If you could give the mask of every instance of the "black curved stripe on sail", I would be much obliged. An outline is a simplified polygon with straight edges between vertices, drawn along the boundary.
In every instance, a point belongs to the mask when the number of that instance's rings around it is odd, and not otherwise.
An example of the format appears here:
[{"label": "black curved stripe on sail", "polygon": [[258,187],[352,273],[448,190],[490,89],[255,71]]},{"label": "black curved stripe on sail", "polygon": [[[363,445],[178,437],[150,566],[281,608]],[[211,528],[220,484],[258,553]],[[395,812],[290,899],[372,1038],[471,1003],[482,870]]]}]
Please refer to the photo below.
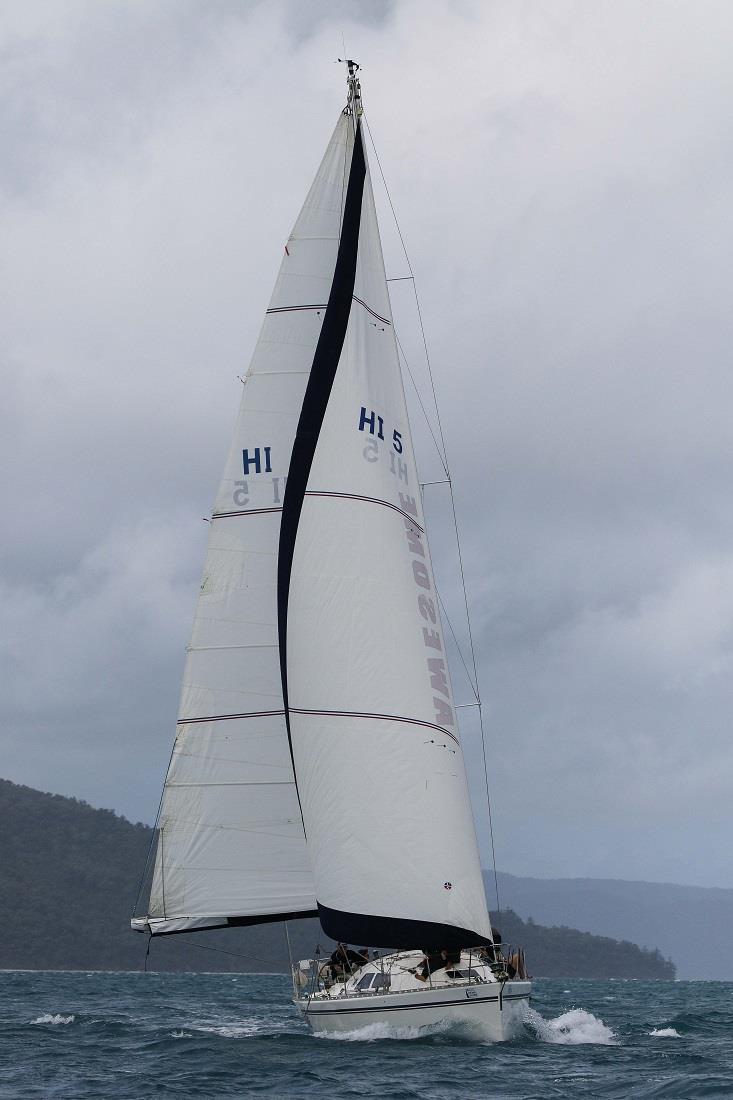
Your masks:
[{"label": "black curved stripe on sail", "polygon": [[346,335],[355,283],[362,201],[366,169],[360,122],[357,122],[355,137],[346,193],[341,231],[332,285],[314,356],[293,445],[284,498],[279,540],[277,590],[278,632],[281,678],[288,740],[299,803],[300,797],[294,763],[288,700],[287,651],[287,621],[291,573],[298,526],[314,455]]},{"label": "black curved stripe on sail", "polygon": [[318,902],[319,921],[325,934],[335,940],[350,943],[378,944],[383,947],[404,950],[419,948],[426,951],[453,950],[489,945],[490,941],[474,931],[436,922],[351,913],[330,908]]}]

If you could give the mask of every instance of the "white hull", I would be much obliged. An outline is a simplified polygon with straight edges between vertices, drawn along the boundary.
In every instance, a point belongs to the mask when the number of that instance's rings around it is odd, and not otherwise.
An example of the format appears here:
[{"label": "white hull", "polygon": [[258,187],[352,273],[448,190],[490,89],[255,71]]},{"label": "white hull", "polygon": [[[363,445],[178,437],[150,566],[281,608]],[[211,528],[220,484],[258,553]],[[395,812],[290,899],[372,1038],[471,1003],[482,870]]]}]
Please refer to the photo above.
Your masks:
[{"label": "white hull", "polygon": [[504,1041],[521,1033],[531,988],[531,982],[506,982],[500,993],[499,984],[424,990],[363,997],[343,996],[329,1001],[297,998],[295,1002],[305,1019],[317,1035],[349,1032],[376,1024],[386,1024],[393,1028],[423,1028],[438,1024],[465,1025],[481,1037],[493,1041]]},{"label": "white hull", "polygon": [[351,1032],[377,1024],[388,1025],[391,1029],[424,1028],[442,1024],[464,1026],[481,1038],[493,1041],[503,1041],[521,1033],[531,990],[529,980],[509,980],[503,961],[492,966],[478,953],[464,950],[455,962],[436,970],[423,981],[419,980],[423,956],[421,952],[400,952],[376,959],[337,980],[329,979],[330,965],[305,959],[295,970],[296,1006],[316,1034],[330,1034]]}]

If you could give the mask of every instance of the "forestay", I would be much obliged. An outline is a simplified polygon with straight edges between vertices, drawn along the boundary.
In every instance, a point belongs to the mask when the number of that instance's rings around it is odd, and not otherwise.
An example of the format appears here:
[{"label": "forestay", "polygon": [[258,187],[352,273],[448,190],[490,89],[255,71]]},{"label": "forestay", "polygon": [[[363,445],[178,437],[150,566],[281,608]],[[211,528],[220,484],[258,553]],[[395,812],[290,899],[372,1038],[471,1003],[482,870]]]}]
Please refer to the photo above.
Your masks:
[{"label": "forestay", "polygon": [[293,440],[333,278],[342,216],[344,180],[353,148],[353,129],[346,115],[341,115],[301,214],[288,241],[275,288],[246,378],[234,437],[213,512],[206,560],[185,669],[175,744],[165,784],[158,826],[159,834],[148,916],[132,922],[139,930],[168,933],[316,913],[316,906],[285,723],[278,645],[276,578],[281,514]]}]

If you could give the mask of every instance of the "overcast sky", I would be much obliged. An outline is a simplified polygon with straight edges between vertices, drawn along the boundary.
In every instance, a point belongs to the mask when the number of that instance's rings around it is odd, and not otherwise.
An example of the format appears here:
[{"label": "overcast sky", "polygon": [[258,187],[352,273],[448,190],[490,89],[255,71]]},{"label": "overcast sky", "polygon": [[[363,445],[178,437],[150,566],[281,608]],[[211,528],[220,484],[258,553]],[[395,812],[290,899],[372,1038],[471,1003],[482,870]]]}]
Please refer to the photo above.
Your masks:
[{"label": "overcast sky", "polygon": [[[362,4],[295,0],[148,0],[138,3],[6,0],[1,5],[2,400],[0,406],[3,508],[0,695],[3,777],[152,821],[172,741],[180,679],[212,504],[251,351],[287,237],[344,100],[343,51],[362,62],[365,107],[417,277],[456,490],[487,728],[498,865],[514,874],[614,876],[732,887],[733,667],[733,386],[731,382],[733,7],[727,0],[535,0],[364,0]],[[417,375],[422,371],[409,282],[395,285],[395,309]],[[386,215],[384,230],[389,275],[406,273]],[[434,495],[434,544],[447,544],[448,516]],[[467,721],[463,736],[472,772],[479,761],[475,725]],[[442,572],[450,596],[455,569]]]}]

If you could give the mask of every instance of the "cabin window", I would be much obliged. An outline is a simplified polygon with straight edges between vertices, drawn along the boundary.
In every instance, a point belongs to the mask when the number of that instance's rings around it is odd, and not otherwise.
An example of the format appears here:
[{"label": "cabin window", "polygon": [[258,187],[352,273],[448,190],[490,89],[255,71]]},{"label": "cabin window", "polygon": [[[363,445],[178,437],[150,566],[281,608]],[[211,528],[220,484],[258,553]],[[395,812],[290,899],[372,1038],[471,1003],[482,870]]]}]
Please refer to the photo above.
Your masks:
[{"label": "cabin window", "polygon": [[362,977],[357,984],[357,988],[361,991],[366,991],[370,989],[374,991],[382,989],[389,989],[391,984],[390,975],[379,973],[371,973]]},{"label": "cabin window", "polygon": [[460,970],[456,968],[447,972],[448,976],[455,979],[461,978],[466,979],[466,978],[480,982],[484,980],[482,976],[473,968]]}]

